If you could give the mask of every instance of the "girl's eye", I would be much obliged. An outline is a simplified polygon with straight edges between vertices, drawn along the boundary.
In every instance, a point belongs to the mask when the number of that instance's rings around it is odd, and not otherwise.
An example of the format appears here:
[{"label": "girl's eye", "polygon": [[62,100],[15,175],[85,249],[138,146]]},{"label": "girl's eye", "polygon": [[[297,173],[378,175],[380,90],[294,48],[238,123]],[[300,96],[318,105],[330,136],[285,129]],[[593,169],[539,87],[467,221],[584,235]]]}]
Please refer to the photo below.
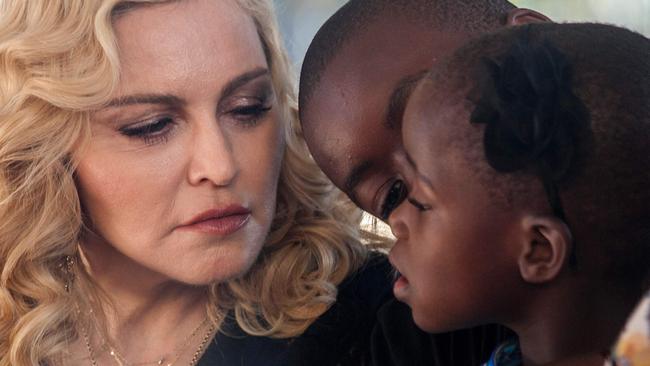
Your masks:
[{"label": "girl's eye", "polygon": [[382,220],[387,220],[390,215],[394,209],[402,203],[409,193],[405,184],[402,180],[396,180],[390,187],[382,205],[381,210],[381,216]]},{"label": "girl's eye", "polygon": [[124,127],[119,130],[124,136],[142,139],[145,143],[149,145],[161,142],[165,142],[175,122],[173,118],[169,117],[161,117],[153,120]]}]

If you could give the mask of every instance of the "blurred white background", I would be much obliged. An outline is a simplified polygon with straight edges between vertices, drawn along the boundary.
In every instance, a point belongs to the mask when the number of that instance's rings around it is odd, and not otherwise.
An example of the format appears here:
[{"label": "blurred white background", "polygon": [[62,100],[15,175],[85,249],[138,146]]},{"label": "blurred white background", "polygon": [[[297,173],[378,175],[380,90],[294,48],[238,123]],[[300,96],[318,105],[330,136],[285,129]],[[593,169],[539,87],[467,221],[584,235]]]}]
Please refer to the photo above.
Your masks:
[{"label": "blurred white background", "polygon": [[[650,0],[510,0],[515,5],[539,11],[556,21],[596,21],[624,26],[650,37]],[[342,0],[274,0],[289,53],[298,67],[313,36],[322,23],[341,6],[348,1]]]}]

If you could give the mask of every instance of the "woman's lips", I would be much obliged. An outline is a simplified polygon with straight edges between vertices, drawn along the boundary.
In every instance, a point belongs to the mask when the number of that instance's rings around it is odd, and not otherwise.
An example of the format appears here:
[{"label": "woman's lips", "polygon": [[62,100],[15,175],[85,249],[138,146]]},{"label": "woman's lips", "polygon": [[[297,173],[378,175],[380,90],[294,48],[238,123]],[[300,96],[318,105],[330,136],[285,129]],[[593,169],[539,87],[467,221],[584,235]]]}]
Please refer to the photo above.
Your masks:
[{"label": "woman's lips", "polygon": [[244,226],[249,221],[251,214],[250,210],[238,205],[232,205],[225,208],[208,210],[196,216],[186,223],[180,226],[179,229],[186,230],[195,231],[207,234],[221,236],[227,236],[234,233]]}]

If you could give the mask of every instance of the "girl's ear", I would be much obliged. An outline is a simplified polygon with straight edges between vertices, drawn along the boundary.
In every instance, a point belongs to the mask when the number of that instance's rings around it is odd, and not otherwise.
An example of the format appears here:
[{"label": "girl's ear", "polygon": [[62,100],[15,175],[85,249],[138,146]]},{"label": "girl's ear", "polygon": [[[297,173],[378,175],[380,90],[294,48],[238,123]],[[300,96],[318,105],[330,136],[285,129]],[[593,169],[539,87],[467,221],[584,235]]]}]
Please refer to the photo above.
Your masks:
[{"label": "girl's ear", "polygon": [[540,13],[533,10],[522,8],[515,8],[517,9],[510,10],[507,14],[505,25],[508,26],[512,26],[538,22],[549,22],[552,20],[544,15]]},{"label": "girl's ear", "polygon": [[553,216],[531,214],[523,218],[522,223],[523,227],[521,241],[521,249],[518,259],[518,264],[521,276],[524,281],[534,284],[540,284],[548,282],[556,278],[565,266],[570,253],[573,240],[570,230],[563,221]]}]

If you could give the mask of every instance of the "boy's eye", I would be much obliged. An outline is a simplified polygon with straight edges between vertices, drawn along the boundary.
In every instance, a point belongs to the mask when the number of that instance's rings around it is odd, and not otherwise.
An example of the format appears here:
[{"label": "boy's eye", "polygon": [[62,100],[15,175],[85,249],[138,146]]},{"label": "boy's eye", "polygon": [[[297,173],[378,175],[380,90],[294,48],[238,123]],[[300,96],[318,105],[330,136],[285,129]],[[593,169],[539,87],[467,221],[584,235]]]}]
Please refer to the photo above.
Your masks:
[{"label": "boy's eye", "polygon": [[409,193],[405,184],[402,180],[395,180],[390,187],[382,205],[381,210],[381,214],[380,216],[382,220],[387,220],[390,215],[394,209],[402,203]]}]

